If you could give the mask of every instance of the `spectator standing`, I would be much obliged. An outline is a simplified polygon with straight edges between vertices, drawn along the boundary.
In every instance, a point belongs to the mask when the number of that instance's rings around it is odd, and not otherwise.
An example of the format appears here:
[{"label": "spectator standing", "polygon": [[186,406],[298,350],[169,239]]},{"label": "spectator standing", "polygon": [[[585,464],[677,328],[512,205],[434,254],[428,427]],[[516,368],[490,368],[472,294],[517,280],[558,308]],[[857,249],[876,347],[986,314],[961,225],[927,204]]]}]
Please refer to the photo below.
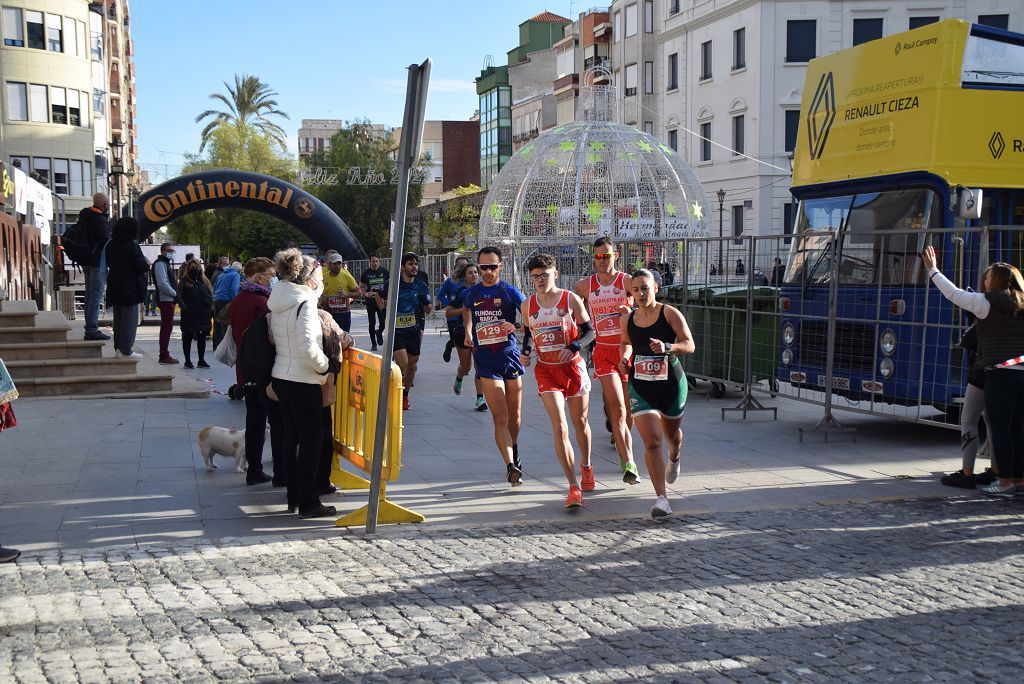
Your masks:
[{"label": "spectator standing", "polygon": [[[179,281],[185,277],[188,266],[188,264],[196,258],[193,253],[186,253],[185,258],[182,264],[179,269],[178,274],[177,281]],[[202,262],[200,258],[200,263],[202,266]]]},{"label": "spectator standing", "polygon": [[772,275],[770,284],[774,286],[781,286],[784,278],[785,268],[780,258],[776,256],[773,261]]},{"label": "spectator standing", "polygon": [[323,435],[321,456],[317,466],[315,478],[315,487],[318,497],[337,493],[337,487],[330,481],[330,475],[333,468],[334,444],[334,412],[332,408],[337,399],[337,375],[341,368],[344,350],[354,345],[351,336],[340,328],[332,315],[327,311],[322,309],[318,311],[323,338],[323,350],[329,361],[329,367],[326,377],[326,381],[322,387],[323,411]]},{"label": "spectator standing", "polygon": [[741,258],[737,258],[736,262],[735,271],[735,275],[738,277],[745,275],[745,266]]},{"label": "spectator standing", "polygon": [[654,281],[659,287],[663,285],[663,280],[657,263],[653,261],[648,263],[648,269]]},{"label": "spectator standing", "polygon": [[369,331],[371,339],[371,351],[377,351],[378,344],[383,345],[384,316],[385,310],[380,306],[375,298],[370,296],[373,293],[381,293],[386,289],[389,278],[389,272],[382,267],[379,256],[375,254],[369,257],[369,268],[362,272],[360,278],[366,298],[366,306]]},{"label": "spectator standing", "polygon": [[93,197],[93,205],[82,210],[79,216],[79,222],[85,224],[91,256],[81,263],[85,285],[85,340],[110,340],[110,336],[100,332],[98,325],[100,308],[103,296],[105,282],[103,270],[100,263],[104,247],[110,237],[107,213],[109,206],[109,201],[105,193],[96,193]]},{"label": "spectator standing", "polygon": [[298,510],[300,517],[307,518],[332,516],[336,508],[321,504],[314,485],[321,453],[323,436],[323,386],[330,366],[328,357],[323,350],[323,335],[316,304],[323,289],[322,270],[314,259],[302,255],[297,248],[279,251],[275,256],[275,267],[281,279],[274,288],[268,301],[271,317],[270,327],[276,350],[271,385],[281,407],[284,429],[283,451],[288,480],[288,511]]},{"label": "spectator standing", "polygon": [[342,331],[349,332],[351,328],[351,313],[350,306],[351,298],[359,293],[359,287],[351,273],[345,267],[343,256],[335,252],[328,254],[328,264],[323,270],[324,291],[320,301],[320,307],[330,313],[334,320]]},{"label": "spectator standing", "polygon": [[178,300],[181,308],[180,319],[180,328],[182,336],[182,346],[185,359],[184,368],[191,369],[195,367],[191,361],[191,352],[192,340],[196,341],[199,368],[210,368],[205,359],[206,341],[211,328],[213,313],[213,298],[210,283],[203,273],[201,264],[196,258],[187,263],[185,275],[179,283]]},{"label": "spectator standing", "polygon": [[[232,301],[239,291],[241,276],[240,271],[226,265],[224,270],[211,281],[213,290],[214,314],[215,320],[213,338],[213,347],[215,350],[223,338],[227,325],[217,320],[220,313]],[[220,258],[226,261],[226,256]]]},{"label": "spectator standing", "polygon": [[[273,487],[282,487],[287,485],[286,468],[283,457],[283,444],[284,432],[279,404],[267,397],[266,386],[247,384],[241,374],[241,364],[235,364],[236,384],[242,388],[246,408],[245,439],[247,464],[246,484],[251,485],[260,484],[272,479],[264,473],[262,457],[266,435],[266,428],[269,422],[273,472]],[[247,261],[244,267],[245,281],[241,283],[237,297],[233,299],[228,314],[233,339],[237,348],[241,347],[243,334],[254,321],[268,313],[268,298],[277,279],[274,264],[269,258],[257,257]]]},{"label": "spectator standing", "polygon": [[211,267],[207,265],[207,278],[211,281],[211,286],[215,286],[217,280],[229,267],[230,259],[226,256],[220,256],[215,264]]},{"label": "spectator standing", "polygon": [[138,243],[138,225],[134,218],[122,217],[114,224],[111,240],[107,243],[105,259],[108,270],[106,283],[108,303],[113,307],[113,325],[115,357],[139,359],[143,356],[133,351],[139,317],[139,305],[145,301],[148,281],[149,264]]},{"label": "spectator standing", "polygon": [[177,294],[177,279],[174,275],[172,260],[175,254],[173,246],[169,241],[161,244],[161,253],[153,263],[152,267],[153,279],[156,285],[158,298],[157,305],[160,311],[159,360],[160,364],[177,364],[178,360],[169,355],[169,343],[172,330]]}]

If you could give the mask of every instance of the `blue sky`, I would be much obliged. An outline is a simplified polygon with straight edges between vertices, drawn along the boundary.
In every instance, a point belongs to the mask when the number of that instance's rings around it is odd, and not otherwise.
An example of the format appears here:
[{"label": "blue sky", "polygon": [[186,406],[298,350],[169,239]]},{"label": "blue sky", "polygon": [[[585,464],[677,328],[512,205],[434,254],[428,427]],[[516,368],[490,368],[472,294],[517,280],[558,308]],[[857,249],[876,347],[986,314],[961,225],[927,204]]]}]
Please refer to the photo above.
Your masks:
[{"label": "blue sky", "polygon": [[154,182],[178,175],[184,152],[198,150],[200,126],[193,121],[200,112],[220,105],[207,95],[224,90],[223,81],[233,82],[235,73],[255,74],[277,91],[280,107],[291,119],[283,122],[293,152],[301,118],[365,119],[390,125],[401,124],[407,66],[431,57],[433,64],[427,118],[468,120],[477,106],[473,82],[489,53],[497,65],[506,63],[506,52],[518,45],[518,24],[545,9],[567,17],[592,5],[564,0],[518,0],[501,2],[458,0],[294,0],[288,2],[255,0],[133,0],[131,10],[135,55],[139,160]]}]

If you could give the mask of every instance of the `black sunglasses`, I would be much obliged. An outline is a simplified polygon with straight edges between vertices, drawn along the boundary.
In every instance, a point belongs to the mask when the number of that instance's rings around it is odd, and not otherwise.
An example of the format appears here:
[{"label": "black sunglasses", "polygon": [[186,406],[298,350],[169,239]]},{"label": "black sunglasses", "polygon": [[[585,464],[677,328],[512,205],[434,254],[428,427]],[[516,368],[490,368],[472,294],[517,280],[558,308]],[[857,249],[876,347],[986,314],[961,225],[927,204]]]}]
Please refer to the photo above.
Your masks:
[{"label": "black sunglasses", "polygon": [[481,270],[486,271],[490,271],[497,270],[500,266],[500,264],[481,264],[477,266]]}]

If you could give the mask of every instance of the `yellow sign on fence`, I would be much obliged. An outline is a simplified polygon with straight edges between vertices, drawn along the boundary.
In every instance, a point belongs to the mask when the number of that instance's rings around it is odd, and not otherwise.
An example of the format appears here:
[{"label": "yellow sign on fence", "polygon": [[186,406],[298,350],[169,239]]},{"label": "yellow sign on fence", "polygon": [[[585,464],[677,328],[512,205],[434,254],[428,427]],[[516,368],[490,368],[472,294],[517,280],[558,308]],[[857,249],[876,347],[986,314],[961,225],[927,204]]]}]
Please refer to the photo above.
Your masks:
[{"label": "yellow sign on fence", "polygon": [[[381,356],[353,348],[345,352],[343,365],[338,377],[336,401],[333,406],[334,455],[331,481],[343,489],[369,489],[369,480],[341,468],[345,460],[368,475],[371,471],[382,363]],[[396,481],[401,468],[402,430],[402,378],[400,369],[393,362],[390,378],[391,386],[388,410],[389,424],[384,443],[384,454],[378,512],[378,523],[424,522],[423,516],[386,499],[386,483]],[[368,505],[337,519],[336,526],[365,525]]]}]

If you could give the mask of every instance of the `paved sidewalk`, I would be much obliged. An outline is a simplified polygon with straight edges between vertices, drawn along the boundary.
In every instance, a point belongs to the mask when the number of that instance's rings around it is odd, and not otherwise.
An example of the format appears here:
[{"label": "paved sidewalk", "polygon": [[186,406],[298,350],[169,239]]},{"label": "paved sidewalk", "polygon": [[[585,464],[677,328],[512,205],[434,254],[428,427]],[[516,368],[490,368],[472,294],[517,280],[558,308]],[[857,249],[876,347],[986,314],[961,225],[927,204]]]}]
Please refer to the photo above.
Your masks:
[{"label": "paved sidewalk", "polygon": [[17,565],[0,566],[0,680],[15,682],[341,681],[346,682],[698,682],[1020,682],[1022,646],[1020,577],[1024,576],[1024,528],[1019,501],[938,501],[932,500],[693,515],[656,524],[640,520],[565,520],[496,526],[404,526],[372,540],[349,535],[302,542],[273,540],[31,555]]},{"label": "paved sidewalk", "polygon": [[[95,400],[21,400],[14,404],[20,426],[0,436],[0,542],[32,551],[86,547],[134,547],[187,539],[208,541],[274,534],[329,536],[346,533],[333,527],[333,520],[305,521],[284,512],[284,492],[266,485],[248,488],[224,457],[217,472],[205,472],[196,442],[198,431],[207,425],[244,426],[244,405],[226,398],[234,373],[211,358],[211,370],[173,371],[212,389],[210,399]],[[767,400],[780,408],[777,423],[764,413],[721,421],[719,407],[735,405],[739,395],[709,402],[704,394],[692,393],[684,425],[684,474],[671,490],[672,506],[681,514],[786,508],[910,497],[943,497],[966,494],[937,484],[938,473],[959,467],[958,440],[955,432],[839,413],[843,422],[859,428],[856,443],[841,435],[828,444],[811,435],[801,445],[796,428],[812,426],[822,409],[785,399]],[[553,453],[549,424],[529,371],[524,393],[524,422],[520,443],[527,475],[525,485],[512,491],[504,481],[505,470],[494,448],[490,414],[473,412],[472,382],[467,381],[461,398],[451,392],[456,363],[446,364],[440,359],[445,338],[430,331],[426,338],[410,412],[405,412],[404,465],[400,482],[389,490],[392,499],[427,516],[427,526],[536,521],[589,520],[645,516],[654,498],[648,482],[630,488],[621,482],[617,456],[605,430],[599,390],[592,394],[591,420],[598,489],[587,496],[585,509],[569,514],[562,509],[566,487]],[[350,492],[330,498],[343,514],[365,504],[366,492]],[[155,357],[157,327],[141,327],[139,350]],[[353,325],[358,345],[366,349],[365,315],[357,311]],[[634,430],[638,462],[643,473],[642,443]],[[171,350],[180,358],[180,343],[176,337]]]}]

